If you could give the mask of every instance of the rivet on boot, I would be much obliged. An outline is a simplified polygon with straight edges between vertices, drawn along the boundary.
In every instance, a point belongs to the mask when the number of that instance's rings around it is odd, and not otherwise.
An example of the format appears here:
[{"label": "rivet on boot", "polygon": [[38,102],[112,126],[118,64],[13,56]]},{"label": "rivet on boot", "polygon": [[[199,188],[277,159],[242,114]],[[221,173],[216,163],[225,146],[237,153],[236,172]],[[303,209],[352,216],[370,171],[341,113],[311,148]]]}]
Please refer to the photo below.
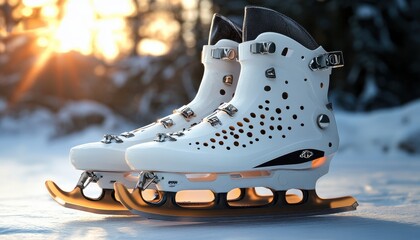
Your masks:
[{"label": "rivet on boot", "polygon": [[273,67],[268,69],[265,71],[265,76],[268,78],[276,78],[276,75],[275,70]]},{"label": "rivet on boot", "polygon": [[319,115],[317,120],[318,126],[322,129],[324,129],[328,127],[330,123],[330,120],[328,116],[324,114],[320,114],[322,115]]},{"label": "rivet on boot", "polygon": [[223,78],[223,83],[227,84],[225,85],[231,86],[233,83],[233,75],[225,75]]}]

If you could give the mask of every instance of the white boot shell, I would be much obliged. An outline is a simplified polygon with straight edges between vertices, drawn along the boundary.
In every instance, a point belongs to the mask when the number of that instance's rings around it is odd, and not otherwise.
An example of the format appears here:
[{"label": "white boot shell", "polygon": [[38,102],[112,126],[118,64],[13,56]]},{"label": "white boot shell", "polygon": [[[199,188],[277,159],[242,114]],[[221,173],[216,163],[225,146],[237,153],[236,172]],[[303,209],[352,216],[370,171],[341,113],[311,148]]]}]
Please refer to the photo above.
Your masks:
[{"label": "white boot shell", "polygon": [[[240,64],[234,59],[217,59],[212,52],[225,49],[232,50],[230,57],[236,57],[238,43],[230,40],[220,40],[214,45],[207,45],[203,47],[202,56],[202,62],[205,68],[200,87],[196,96],[190,103],[182,107],[169,116],[162,118],[151,124],[128,133],[115,136],[110,135],[107,143],[101,142],[95,142],[81,145],[74,147],[70,150],[70,156],[71,162],[76,169],[95,172],[103,176],[107,174],[106,172],[127,172],[131,171],[125,160],[125,151],[128,147],[155,139],[158,134],[165,134],[184,130],[199,122],[206,116],[216,109],[222,103],[231,100],[236,87],[240,69]],[[99,181],[98,184],[103,188],[112,188],[113,181]],[[192,109],[193,114],[187,117],[182,114],[182,110]],[[129,183],[123,180],[123,174],[119,177],[114,179],[127,184]],[[186,110],[183,114],[188,114]]]},{"label": "white boot shell", "polygon": [[[327,52],[321,47],[311,51],[289,37],[275,33],[263,33],[254,40],[239,44],[239,58],[241,69],[238,86],[234,98],[226,105],[209,116],[201,123],[185,131],[183,136],[176,137],[176,141],[152,142],[137,145],[127,149],[126,158],[133,170],[153,171],[162,180],[156,185],[161,191],[177,191],[183,189],[211,189],[217,192],[225,192],[228,188],[262,186],[278,190],[292,188],[294,184],[279,184],[296,182],[297,188],[314,189],[316,180],[328,171],[329,161],[337,150],[339,141],[334,117],[327,98],[331,68],[315,71],[310,69],[309,64],[313,59]],[[270,43],[275,45],[275,52],[252,53],[255,44]],[[254,170],[256,176],[266,180],[253,181],[248,179],[245,184],[241,184],[234,178]],[[194,176],[213,176],[201,184]],[[223,181],[215,180],[218,176],[227,180]],[[225,182],[229,180],[237,182],[232,184]]]}]

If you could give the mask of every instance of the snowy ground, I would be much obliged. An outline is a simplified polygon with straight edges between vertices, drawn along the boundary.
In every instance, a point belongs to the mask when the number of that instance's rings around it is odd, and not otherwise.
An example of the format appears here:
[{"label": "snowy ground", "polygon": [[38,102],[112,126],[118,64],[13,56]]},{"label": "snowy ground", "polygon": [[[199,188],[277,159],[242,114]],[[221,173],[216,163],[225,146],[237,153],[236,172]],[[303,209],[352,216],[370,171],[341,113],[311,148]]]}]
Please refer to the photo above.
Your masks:
[{"label": "snowy ground", "polygon": [[[357,198],[360,205],[357,211],[326,216],[258,221],[211,223],[185,223],[150,220],[139,217],[123,216],[119,217],[90,214],[61,207],[50,198],[44,186],[45,179],[52,179],[65,189],[70,191],[74,186],[80,173],[74,170],[67,158],[68,150],[71,146],[81,143],[98,140],[106,130],[92,128],[80,134],[46,142],[46,125],[42,126],[42,121],[29,123],[28,134],[1,133],[0,141],[0,239],[132,239],[136,238],[145,239],[304,239],[417,239],[420,234],[420,157],[419,149],[420,119],[420,100],[400,108],[366,114],[337,113],[337,119],[341,136],[341,149],[332,162],[330,173],[321,179],[318,184],[318,192],[323,197],[331,197],[351,195]],[[5,122],[0,122],[0,126],[4,127]]]}]

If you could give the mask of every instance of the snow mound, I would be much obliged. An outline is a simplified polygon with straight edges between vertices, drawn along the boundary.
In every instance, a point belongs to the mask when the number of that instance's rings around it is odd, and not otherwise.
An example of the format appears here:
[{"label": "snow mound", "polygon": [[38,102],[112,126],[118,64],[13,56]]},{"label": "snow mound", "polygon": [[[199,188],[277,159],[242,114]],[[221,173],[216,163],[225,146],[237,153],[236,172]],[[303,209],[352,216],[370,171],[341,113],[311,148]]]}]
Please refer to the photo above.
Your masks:
[{"label": "snow mound", "polygon": [[57,116],[58,126],[57,131],[55,135],[60,136],[67,135],[74,132],[82,130],[88,127],[95,127],[99,126],[104,129],[114,130],[123,123],[125,122],[122,118],[118,117],[113,111],[104,105],[91,101],[80,101],[76,102],[71,102],[67,104],[58,112]]},{"label": "snow mound", "polygon": [[54,122],[54,114],[49,110],[45,108],[38,108],[37,110],[31,111],[22,111],[19,116],[5,115],[0,118],[0,130],[3,136],[10,135],[18,135],[31,133],[32,134],[39,134],[43,133],[47,135],[51,133],[51,127],[46,126],[51,126]]},{"label": "snow mound", "polygon": [[396,108],[380,110],[367,113],[357,113],[343,112],[339,111],[336,115],[336,119],[340,137],[340,143],[339,154],[361,156],[379,156],[386,159],[405,158],[420,157],[420,99],[406,105]]}]

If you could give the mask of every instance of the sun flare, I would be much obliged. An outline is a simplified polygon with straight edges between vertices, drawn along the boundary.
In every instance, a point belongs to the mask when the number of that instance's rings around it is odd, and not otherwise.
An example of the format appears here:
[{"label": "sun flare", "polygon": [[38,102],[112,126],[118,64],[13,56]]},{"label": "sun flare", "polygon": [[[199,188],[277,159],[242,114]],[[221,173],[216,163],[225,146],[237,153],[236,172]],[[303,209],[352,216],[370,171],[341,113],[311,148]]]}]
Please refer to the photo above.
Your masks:
[{"label": "sun flare", "polygon": [[37,42],[38,46],[42,48],[48,47],[53,49],[53,52],[62,53],[73,51],[86,55],[92,55],[109,62],[114,60],[132,50],[133,48],[139,55],[147,55],[158,56],[166,54],[170,51],[172,42],[180,29],[176,22],[171,17],[161,13],[157,14],[152,14],[150,17],[142,19],[145,23],[139,31],[142,36],[138,42],[134,42],[134,35],[137,31],[132,29],[127,19],[133,17],[137,14],[138,8],[133,1],[127,0],[114,1],[112,0],[95,0],[91,1],[81,0],[68,0],[59,5],[57,0],[23,0],[24,6],[20,13],[23,16],[30,16],[34,14],[35,8],[39,8],[42,17],[48,22],[49,36],[40,36]]},{"label": "sun flare", "polygon": [[[197,22],[196,15],[197,2],[193,0],[165,0],[151,1],[115,0],[20,0],[10,0],[6,2],[15,8],[12,12],[13,18],[20,21],[11,29],[0,28],[0,36],[28,36],[27,40],[34,44],[33,53],[34,64],[25,72],[22,80],[12,98],[12,102],[18,102],[34,84],[52,57],[64,57],[71,56],[62,53],[76,52],[87,56],[91,56],[107,64],[111,64],[128,56],[138,55],[143,56],[160,56],[168,54],[179,44],[180,40],[188,47],[192,48],[195,42],[193,32]],[[210,19],[205,13],[200,15],[200,20],[206,22],[205,16]],[[0,42],[0,51],[5,48]],[[210,0],[203,0],[204,4]]]},{"label": "sun flare", "polygon": [[92,32],[94,24],[94,12],[92,6],[89,1],[81,0],[72,0],[67,2],[64,12],[64,16],[59,24],[57,29],[52,38],[58,42],[56,47],[56,51],[61,52],[68,52],[74,50],[86,55],[91,54],[92,52]]}]

